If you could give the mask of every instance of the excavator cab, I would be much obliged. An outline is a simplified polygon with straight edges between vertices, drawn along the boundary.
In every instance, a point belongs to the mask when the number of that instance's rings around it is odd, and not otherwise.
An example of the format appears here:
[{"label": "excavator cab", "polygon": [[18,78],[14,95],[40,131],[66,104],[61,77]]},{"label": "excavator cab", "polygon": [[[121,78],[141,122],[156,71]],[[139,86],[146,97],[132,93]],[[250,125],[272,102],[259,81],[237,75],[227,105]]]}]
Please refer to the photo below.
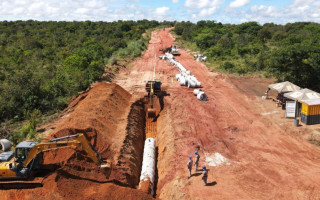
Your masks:
[{"label": "excavator cab", "polygon": [[145,88],[148,93],[148,95],[152,92],[151,90],[153,89],[153,94],[157,95],[160,91],[161,93],[161,80],[152,80],[154,81],[149,81],[146,83],[146,87]]},{"label": "excavator cab", "polygon": [[147,117],[150,118],[155,118],[156,116],[156,109],[154,108],[153,97],[154,95],[158,95],[161,91],[161,81],[159,80],[154,80],[152,81],[148,81],[146,84],[146,88],[145,88],[148,93],[148,96],[150,100],[150,104],[147,110]]},{"label": "excavator cab", "polygon": [[37,143],[38,145],[38,142],[28,141],[22,141],[24,142],[20,142],[15,148],[15,155],[16,161],[20,163],[24,163],[25,159],[27,158],[28,154],[32,147],[36,145]]}]

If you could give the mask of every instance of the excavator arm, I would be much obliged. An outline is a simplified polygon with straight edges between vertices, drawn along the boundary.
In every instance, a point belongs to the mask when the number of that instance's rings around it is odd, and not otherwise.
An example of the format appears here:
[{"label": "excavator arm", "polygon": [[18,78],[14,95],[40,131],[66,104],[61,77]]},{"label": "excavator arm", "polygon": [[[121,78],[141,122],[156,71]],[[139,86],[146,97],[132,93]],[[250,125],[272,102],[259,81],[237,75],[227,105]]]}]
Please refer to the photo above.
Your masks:
[{"label": "excavator arm", "polygon": [[73,141],[54,142],[52,142],[40,143],[36,145],[29,151],[28,155],[25,160],[24,165],[24,167],[27,167],[32,160],[34,158],[40,153],[46,151],[63,148],[70,147],[77,147],[82,144],[78,141],[73,140]]},{"label": "excavator arm", "polygon": [[[102,160],[100,155],[98,153],[87,140],[84,134],[80,133],[81,134],[72,135],[59,138],[52,139],[47,142],[42,142],[37,144],[33,147],[31,149],[28,154],[27,158],[26,158],[24,163],[24,167],[27,167],[32,160],[32,159],[36,157],[39,153],[56,149],[71,147],[77,147],[81,146],[82,148],[91,159],[93,161],[101,168],[102,168],[106,169],[107,177],[110,175],[111,171],[111,162],[107,162]],[[72,138],[72,140],[68,139]]]}]

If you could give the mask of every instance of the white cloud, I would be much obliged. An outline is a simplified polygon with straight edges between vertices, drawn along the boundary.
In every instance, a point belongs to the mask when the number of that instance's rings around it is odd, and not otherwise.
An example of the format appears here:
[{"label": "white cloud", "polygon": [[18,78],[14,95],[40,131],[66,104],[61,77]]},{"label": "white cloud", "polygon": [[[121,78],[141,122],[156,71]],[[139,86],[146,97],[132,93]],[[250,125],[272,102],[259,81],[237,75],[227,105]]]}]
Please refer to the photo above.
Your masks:
[{"label": "white cloud", "polygon": [[171,9],[167,7],[159,7],[161,8],[156,8],[156,12],[155,10],[156,15],[161,16],[163,16],[167,14],[167,10],[168,11]]},{"label": "white cloud", "polygon": [[30,19],[39,20],[55,20],[59,21],[63,20],[67,21],[80,20],[102,20],[107,21],[108,12],[106,12],[108,7],[109,0],[78,0],[80,1],[66,0],[61,1],[59,0],[23,0],[25,1],[17,0],[1,0],[0,7],[0,20],[26,20]]},{"label": "white cloud", "polygon": [[86,8],[79,8],[77,9],[76,9],[75,13],[82,14],[88,14],[89,10]]},{"label": "white cloud", "polygon": [[223,0],[212,0],[214,1],[206,0],[186,0],[184,5],[187,7],[192,8],[210,8],[215,7],[223,3],[225,1]]},{"label": "white cloud", "polygon": [[0,21],[5,20],[13,21],[16,20],[28,20],[30,19],[44,21],[52,20],[57,21],[74,21],[72,20],[81,21],[87,20],[96,21],[106,21],[129,20],[140,20],[145,19],[162,21],[163,20],[169,20],[173,21],[178,19],[177,12],[173,13],[169,13],[170,8],[169,7],[154,8],[154,7],[141,4],[139,0],[61,0],[0,0]]},{"label": "white cloud", "polygon": [[224,0],[211,0],[213,1],[207,0],[201,0],[203,1],[195,0],[186,0],[184,6],[189,8],[192,9],[201,9],[192,13],[191,16],[193,19],[206,18],[211,16],[217,12],[220,6],[220,5],[224,3]]},{"label": "white cloud", "polygon": [[198,17],[205,17],[210,16],[216,12],[217,11],[217,7],[211,7],[213,8],[203,9],[202,9],[198,15]]},{"label": "white cloud", "polygon": [[234,8],[242,7],[246,5],[250,4],[250,0],[234,0],[236,1],[232,1],[229,6],[229,7]]},{"label": "white cloud", "polygon": [[[182,3],[182,0],[163,1],[163,7],[155,7],[151,5],[146,5],[140,0],[0,0],[0,21],[7,20],[26,20],[31,19],[45,21],[43,20],[71,21],[75,20],[80,21],[86,20],[97,21],[135,20],[147,19],[152,20],[185,21],[190,20],[194,22],[199,20],[214,19],[223,23],[239,23],[247,21],[256,21],[262,24],[267,22],[271,22],[283,24],[290,22],[303,21],[307,21],[320,22],[320,0],[293,0],[285,6],[279,7],[275,5],[250,5],[250,0],[232,0],[224,5],[225,0],[187,0],[183,1],[184,7],[179,6],[178,9],[173,10],[171,6],[175,3]],[[246,5],[251,7],[243,7]],[[234,9],[239,7],[242,9]]]},{"label": "white cloud", "polygon": [[24,8],[16,8],[14,9],[13,9],[12,13],[15,15],[20,15],[24,13]]}]

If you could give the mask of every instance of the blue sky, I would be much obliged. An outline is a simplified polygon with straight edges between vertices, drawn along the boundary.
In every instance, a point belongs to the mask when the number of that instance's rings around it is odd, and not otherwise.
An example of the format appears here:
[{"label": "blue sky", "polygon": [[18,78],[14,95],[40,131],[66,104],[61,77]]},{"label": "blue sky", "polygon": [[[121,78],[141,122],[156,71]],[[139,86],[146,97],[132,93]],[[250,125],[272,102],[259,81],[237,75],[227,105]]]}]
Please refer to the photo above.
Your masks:
[{"label": "blue sky", "polygon": [[272,22],[278,24],[283,24],[302,21],[320,22],[320,0],[76,0],[0,0],[0,21],[28,20],[30,19],[42,21],[46,21],[50,20],[57,21],[81,21],[85,20],[98,21],[135,20],[145,19],[163,21],[163,20],[172,21],[189,21],[196,22],[200,20],[213,20],[224,23],[238,24],[249,21],[256,21],[262,24]]}]

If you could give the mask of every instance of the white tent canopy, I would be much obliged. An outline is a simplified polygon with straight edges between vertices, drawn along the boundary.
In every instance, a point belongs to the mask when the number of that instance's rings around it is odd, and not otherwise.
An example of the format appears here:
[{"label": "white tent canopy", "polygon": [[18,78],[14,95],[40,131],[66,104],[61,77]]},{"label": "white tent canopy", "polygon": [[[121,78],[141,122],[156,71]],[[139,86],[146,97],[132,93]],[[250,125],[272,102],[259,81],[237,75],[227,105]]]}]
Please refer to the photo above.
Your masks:
[{"label": "white tent canopy", "polygon": [[284,96],[290,99],[295,100],[299,100],[299,101],[301,100],[316,99],[320,98],[320,94],[316,92],[306,88],[307,89],[298,90],[300,91],[295,91],[287,93],[284,94]]},{"label": "white tent canopy", "polygon": [[282,82],[273,84],[271,84],[267,87],[270,88],[270,89],[278,91],[280,93],[284,93],[288,92],[297,91],[301,89],[300,87],[288,81],[284,81],[286,82]]},{"label": "white tent canopy", "polygon": [[313,99],[301,100],[301,102],[307,104],[308,106],[319,105],[320,105],[320,98],[316,99]]}]

